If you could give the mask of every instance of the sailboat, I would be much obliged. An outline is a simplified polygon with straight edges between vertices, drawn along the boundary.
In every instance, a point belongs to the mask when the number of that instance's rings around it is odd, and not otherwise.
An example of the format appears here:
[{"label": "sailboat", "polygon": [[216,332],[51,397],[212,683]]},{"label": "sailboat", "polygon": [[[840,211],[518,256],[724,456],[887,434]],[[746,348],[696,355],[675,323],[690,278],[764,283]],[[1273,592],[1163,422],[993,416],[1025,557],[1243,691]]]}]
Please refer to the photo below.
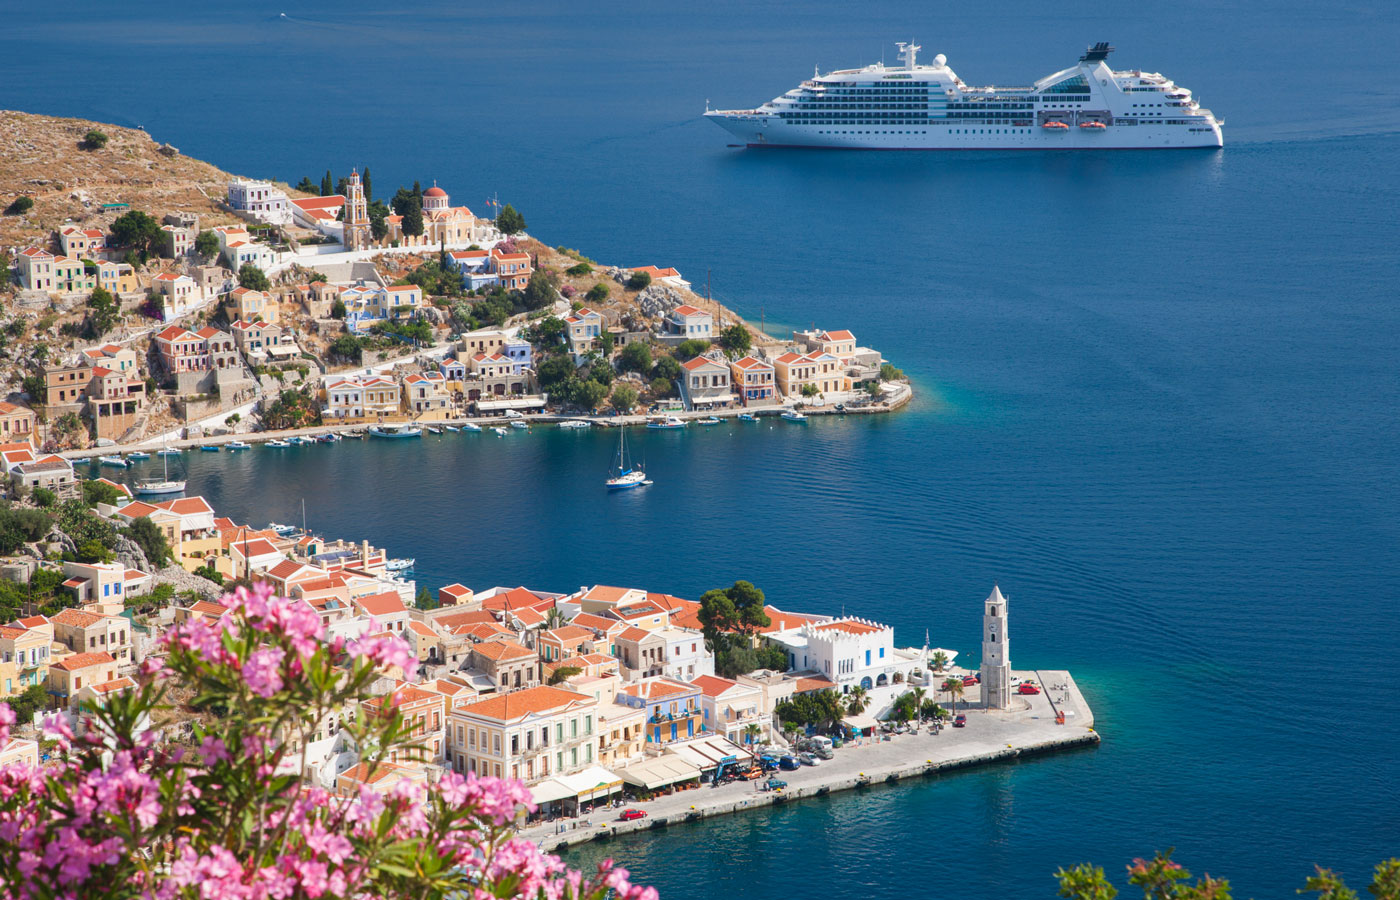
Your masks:
[{"label": "sailboat", "polygon": [[619,428],[620,442],[616,466],[609,471],[614,475],[605,481],[605,485],[609,491],[616,491],[625,490],[652,484],[642,469],[633,465],[628,452],[625,438],[626,428]]},{"label": "sailboat", "polygon": [[137,482],[136,493],[143,495],[154,495],[180,493],[186,489],[186,481],[169,479],[168,465],[169,455],[163,450],[160,455],[163,463],[164,471],[164,476],[162,480],[149,479]]}]

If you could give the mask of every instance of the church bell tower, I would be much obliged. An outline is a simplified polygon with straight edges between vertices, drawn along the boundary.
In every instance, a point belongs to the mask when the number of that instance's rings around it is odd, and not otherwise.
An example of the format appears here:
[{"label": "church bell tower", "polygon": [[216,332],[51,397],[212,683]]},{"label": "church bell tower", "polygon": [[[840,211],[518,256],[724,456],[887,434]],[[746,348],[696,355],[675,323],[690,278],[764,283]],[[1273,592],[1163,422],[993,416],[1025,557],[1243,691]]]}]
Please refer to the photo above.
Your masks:
[{"label": "church bell tower", "polygon": [[992,592],[985,602],[981,672],[981,688],[985,706],[989,709],[1009,709],[1011,702],[1011,673],[1009,659],[1009,637],[1007,615],[1007,600],[995,585]]},{"label": "church bell tower", "polygon": [[352,169],[352,173],[348,180],[346,205],[343,226],[343,246],[349,251],[369,249],[371,242],[371,228],[361,179],[356,169]]}]

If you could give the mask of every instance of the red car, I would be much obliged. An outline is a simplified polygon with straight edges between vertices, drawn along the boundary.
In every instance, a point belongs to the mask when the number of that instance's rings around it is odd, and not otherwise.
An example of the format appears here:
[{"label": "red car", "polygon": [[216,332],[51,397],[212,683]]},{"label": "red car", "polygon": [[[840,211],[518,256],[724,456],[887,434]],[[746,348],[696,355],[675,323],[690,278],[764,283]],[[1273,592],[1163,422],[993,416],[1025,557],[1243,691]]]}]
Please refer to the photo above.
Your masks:
[{"label": "red car", "polygon": [[646,818],[648,814],[645,810],[630,808],[623,811],[619,817],[619,821],[629,821]]},{"label": "red car", "polygon": [[962,679],[963,686],[967,686],[977,685],[981,682],[976,674],[969,674]]},{"label": "red car", "polygon": [[959,714],[954,718],[953,725],[954,728],[961,728],[966,726],[966,716]]},{"label": "red car", "polygon": [[1018,693],[1024,695],[1037,695],[1041,693],[1040,689],[1036,685],[1029,683],[1021,683],[1018,688]]}]

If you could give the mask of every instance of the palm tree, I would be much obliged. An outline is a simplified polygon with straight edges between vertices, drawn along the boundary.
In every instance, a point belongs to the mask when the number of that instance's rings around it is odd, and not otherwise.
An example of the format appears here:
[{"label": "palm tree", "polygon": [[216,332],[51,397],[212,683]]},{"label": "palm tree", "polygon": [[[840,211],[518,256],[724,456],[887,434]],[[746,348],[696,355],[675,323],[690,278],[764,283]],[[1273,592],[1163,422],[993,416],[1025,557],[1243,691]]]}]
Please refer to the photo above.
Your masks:
[{"label": "palm tree", "polygon": [[868,697],[868,691],[863,687],[858,686],[851,690],[846,706],[847,712],[852,715],[858,715],[864,712],[866,708]]},{"label": "palm tree", "polygon": [[948,663],[949,659],[946,653],[940,650],[935,653],[931,660],[933,667],[936,672],[941,672]]},{"label": "palm tree", "polygon": [[749,723],[744,728],[743,732],[747,743],[750,747],[757,742],[762,730],[758,724],[754,723]]},{"label": "palm tree", "polygon": [[550,608],[546,614],[545,621],[546,628],[551,630],[564,625],[564,616],[558,605]]},{"label": "palm tree", "polygon": [[956,678],[950,678],[945,680],[942,686],[942,691],[948,693],[950,698],[952,711],[956,711],[958,701],[961,697],[964,691],[963,680]]},{"label": "palm tree", "polygon": [[911,692],[915,701],[916,720],[922,725],[923,719],[923,704],[926,698],[926,691],[921,687],[914,687]]}]

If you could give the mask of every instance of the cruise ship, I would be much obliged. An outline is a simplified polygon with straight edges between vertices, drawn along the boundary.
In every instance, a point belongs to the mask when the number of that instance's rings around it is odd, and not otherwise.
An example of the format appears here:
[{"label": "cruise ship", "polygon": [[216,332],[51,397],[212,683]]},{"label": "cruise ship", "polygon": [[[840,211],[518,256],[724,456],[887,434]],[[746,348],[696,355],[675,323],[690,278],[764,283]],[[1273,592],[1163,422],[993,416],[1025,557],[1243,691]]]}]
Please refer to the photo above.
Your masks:
[{"label": "cruise ship", "polygon": [[1077,64],[1024,87],[968,86],[949,68],[944,54],[935,55],[931,66],[917,63],[918,44],[899,43],[901,66],[888,68],[884,63],[820,74],[754,110],[707,110],[705,115],[750,147],[913,150],[1102,149],[1221,148],[1223,121],[1193,100],[1191,92],[1158,73],[1112,70],[1106,61],[1113,48],[1102,42],[1090,47]]}]

